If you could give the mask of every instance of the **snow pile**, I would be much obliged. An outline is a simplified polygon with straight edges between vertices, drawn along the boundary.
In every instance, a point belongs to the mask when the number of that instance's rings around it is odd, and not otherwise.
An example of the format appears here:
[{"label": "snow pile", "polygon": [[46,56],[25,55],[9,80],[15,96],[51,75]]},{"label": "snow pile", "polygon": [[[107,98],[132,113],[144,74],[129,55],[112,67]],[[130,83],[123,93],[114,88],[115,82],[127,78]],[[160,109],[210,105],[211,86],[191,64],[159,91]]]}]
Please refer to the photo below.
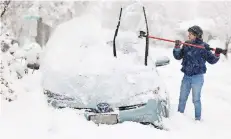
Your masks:
[{"label": "snow pile", "polygon": [[[138,42],[138,38],[135,33],[129,32],[120,32],[120,37],[116,38],[117,57],[113,57],[113,46],[107,43],[108,36],[114,36],[108,33],[113,33],[112,31],[101,29],[101,22],[92,16],[87,15],[79,18],[76,18],[60,25],[48,42],[42,58],[41,69],[43,73],[43,81],[42,83],[44,88],[52,92],[74,96],[80,100],[82,104],[92,107],[94,107],[97,103],[105,101],[113,104],[117,103],[126,105],[147,101],[150,97],[135,99],[133,103],[128,100],[135,95],[142,93],[152,94],[150,90],[154,90],[161,85],[160,80],[155,70],[154,62],[150,59],[147,67],[144,64],[144,51],[145,49],[144,40]],[[160,90],[164,93],[164,89]]]},{"label": "snow pile", "polygon": [[24,45],[22,50],[18,52],[20,53],[17,54],[21,55],[19,54],[23,54],[23,56],[26,60],[26,64],[31,63],[36,63],[40,64],[40,56],[43,51],[40,45],[35,42],[31,42],[33,43],[29,43]]},{"label": "snow pile", "polygon": [[[158,68],[160,76],[164,79],[168,89],[170,91],[171,109],[170,119],[165,119],[164,124],[170,131],[162,131],[149,126],[145,126],[137,123],[130,122],[114,125],[96,125],[92,122],[87,122],[83,116],[81,111],[78,111],[69,109],[55,110],[48,107],[43,96],[40,84],[41,80],[41,72],[35,72],[35,74],[23,78],[21,86],[27,88],[27,94],[26,92],[19,96],[18,100],[10,103],[1,102],[0,135],[6,139],[19,138],[23,137],[28,138],[63,139],[67,137],[71,139],[80,138],[98,138],[105,139],[110,138],[114,139],[119,138],[123,139],[132,138],[136,139],[145,138],[150,139],[154,137],[156,138],[167,139],[171,138],[174,139],[196,139],[194,138],[202,139],[206,138],[215,139],[230,139],[231,137],[230,133],[231,119],[230,121],[231,112],[230,108],[231,104],[230,85],[231,81],[228,75],[230,74],[231,68],[231,61],[220,62],[216,65],[212,65],[208,66],[208,72],[206,76],[206,80],[202,95],[203,119],[200,123],[193,120],[194,110],[191,96],[190,94],[186,109],[185,114],[176,113],[177,109],[180,82],[183,74],[179,71],[181,66],[180,61],[176,61],[171,55],[171,64],[167,66]],[[161,49],[153,48],[150,53],[153,55],[166,55],[170,56],[172,53],[172,49]],[[221,117],[225,121],[221,122]],[[216,72],[222,70],[222,72]]]}]

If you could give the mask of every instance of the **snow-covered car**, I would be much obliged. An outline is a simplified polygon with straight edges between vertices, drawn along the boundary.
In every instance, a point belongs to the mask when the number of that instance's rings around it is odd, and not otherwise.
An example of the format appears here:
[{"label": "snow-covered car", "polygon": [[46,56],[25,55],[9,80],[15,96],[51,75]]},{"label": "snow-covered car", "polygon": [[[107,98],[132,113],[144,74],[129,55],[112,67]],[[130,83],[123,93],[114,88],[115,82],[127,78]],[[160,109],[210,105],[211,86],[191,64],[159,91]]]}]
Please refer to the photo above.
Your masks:
[{"label": "snow-covered car", "polygon": [[165,85],[158,74],[156,67],[165,65],[169,63],[169,59],[165,57],[159,60],[148,59],[148,65],[144,66],[144,57],[145,41],[139,39],[134,32],[120,32],[116,43],[117,49],[117,58],[113,54],[113,48],[111,44],[108,40],[113,38],[114,32],[105,29],[101,27],[101,23],[93,17],[86,17],[76,18],[71,20],[58,26],[49,40],[41,57],[42,85],[50,105],[56,108],[64,108],[85,109],[85,115],[87,120],[91,120],[98,124],[114,124],[126,121],[131,121],[146,124],[151,124],[160,128],[163,117],[169,117],[169,100]]}]

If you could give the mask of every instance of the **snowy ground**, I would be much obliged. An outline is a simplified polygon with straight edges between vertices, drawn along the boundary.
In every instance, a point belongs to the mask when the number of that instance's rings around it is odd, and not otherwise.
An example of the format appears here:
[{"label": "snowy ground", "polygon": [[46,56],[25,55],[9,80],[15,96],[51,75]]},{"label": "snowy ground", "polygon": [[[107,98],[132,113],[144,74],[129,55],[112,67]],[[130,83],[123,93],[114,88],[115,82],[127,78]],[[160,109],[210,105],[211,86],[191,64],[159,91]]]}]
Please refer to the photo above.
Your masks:
[{"label": "snowy ground", "polygon": [[231,80],[230,76],[231,72],[231,61],[226,61],[222,55],[221,59],[217,65],[208,65],[208,71],[205,78],[205,83],[202,94],[203,114],[203,121],[197,124],[193,119],[194,113],[191,95],[188,101],[185,114],[176,113],[178,100],[180,82],[183,75],[180,71],[180,61],[173,60],[172,53],[172,49],[152,49],[150,54],[156,53],[170,56],[171,60],[171,64],[164,67],[159,67],[158,71],[162,77],[166,82],[166,86],[170,92],[171,108],[171,115],[170,119],[165,119],[164,124],[170,131],[162,131],[152,127],[130,122],[114,125],[103,125],[97,126],[91,122],[87,122],[81,114],[77,114],[77,112],[69,109],[55,110],[47,107],[45,99],[41,92],[42,92],[40,85],[40,73],[37,72],[22,79],[24,80],[18,86],[19,95],[18,100],[11,103],[6,102],[1,100],[0,134],[2,139],[30,138],[37,139],[45,138],[52,139],[62,139],[67,138],[71,139],[82,138],[116,138],[114,139],[123,138],[125,139],[130,138],[138,139],[142,138],[175,139],[195,139],[231,139],[231,108],[231,95],[230,91]]}]

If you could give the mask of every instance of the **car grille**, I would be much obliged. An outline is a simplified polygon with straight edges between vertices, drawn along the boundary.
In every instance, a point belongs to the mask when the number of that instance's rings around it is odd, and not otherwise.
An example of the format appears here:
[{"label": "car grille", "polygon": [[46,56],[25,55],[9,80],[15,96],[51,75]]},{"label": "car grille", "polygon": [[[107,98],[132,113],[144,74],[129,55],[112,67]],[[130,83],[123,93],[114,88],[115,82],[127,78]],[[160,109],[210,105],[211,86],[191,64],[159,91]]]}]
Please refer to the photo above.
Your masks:
[{"label": "car grille", "polygon": [[[90,109],[88,110],[96,112],[96,110],[92,110],[92,108],[81,108],[73,104],[75,104],[77,100],[77,99],[73,97],[69,97],[59,94],[54,93],[48,90],[44,90],[44,93],[47,97],[47,102],[53,106],[53,107],[58,108],[64,108],[68,107],[76,109]],[[138,104],[125,106],[121,106],[117,108],[117,109],[121,111],[126,110],[135,109],[146,105],[146,103],[141,103],[143,104]]]}]

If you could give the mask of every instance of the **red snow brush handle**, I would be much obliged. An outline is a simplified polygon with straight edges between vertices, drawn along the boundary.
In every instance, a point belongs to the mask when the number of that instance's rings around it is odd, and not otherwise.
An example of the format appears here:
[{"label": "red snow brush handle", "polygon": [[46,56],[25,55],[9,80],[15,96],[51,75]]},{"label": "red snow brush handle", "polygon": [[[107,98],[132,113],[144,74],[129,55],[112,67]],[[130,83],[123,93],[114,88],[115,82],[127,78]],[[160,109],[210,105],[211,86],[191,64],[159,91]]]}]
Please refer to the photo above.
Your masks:
[{"label": "red snow brush handle", "polygon": [[[161,40],[169,42],[171,42],[175,43],[175,41],[173,40],[166,39],[152,36],[148,36],[148,38],[157,39],[157,40]],[[203,46],[193,44],[187,43],[180,42],[182,43],[180,44],[182,44],[195,47],[205,49],[205,47]],[[211,50],[215,51],[217,49],[211,48]]]},{"label": "red snow brush handle", "polygon": [[[148,38],[154,39],[161,40],[169,42],[171,42],[175,43],[175,41],[173,40],[171,40],[163,38],[156,37],[152,36],[148,36]],[[200,45],[191,44],[189,43],[185,43],[181,42],[181,44],[182,44],[195,47],[205,49],[205,47]],[[140,31],[140,33],[139,38],[146,37],[147,37],[146,32],[142,31]],[[227,55],[227,51],[225,48],[222,52],[223,55],[224,53],[225,57]],[[215,48],[211,48],[210,46],[209,50],[215,51],[216,49]]]}]

